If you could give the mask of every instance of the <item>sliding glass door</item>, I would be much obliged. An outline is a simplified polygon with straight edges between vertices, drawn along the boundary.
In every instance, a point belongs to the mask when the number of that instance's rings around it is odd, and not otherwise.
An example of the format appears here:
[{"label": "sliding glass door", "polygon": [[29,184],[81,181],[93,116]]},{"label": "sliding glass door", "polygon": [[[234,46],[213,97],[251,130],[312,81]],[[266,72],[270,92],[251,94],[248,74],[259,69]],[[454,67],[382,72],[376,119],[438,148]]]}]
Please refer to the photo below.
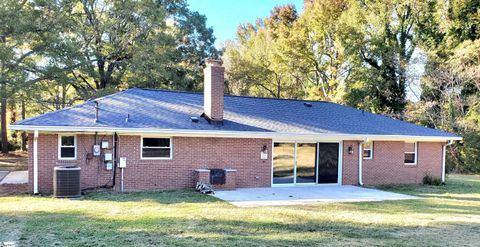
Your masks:
[{"label": "sliding glass door", "polygon": [[273,185],[303,184],[323,184],[338,183],[340,155],[341,149],[340,143],[274,143],[273,158]]},{"label": "sliding glass door", "polygon": [[274,143],[273,170],[273,184],[290,184],[294,183],[294,169],[295,147],[295,143]]},{"label": "sliding glass door", "polygon": [[315,183],[316,177],[316,143],[297,143],[296,168],[296,183]]},{"label": "sliding glass door", "polygon": [[339,143],[318,143],[318,149],[317,153],[318,153],[318,176],[317,184],[323,184],[338,183],[338,174],[339,152]]},{"label": "sliding glass door", "polygon": [[315,183],[316,179],[316,143],[274,143],[273,170],[273,184],[296,184]]}]

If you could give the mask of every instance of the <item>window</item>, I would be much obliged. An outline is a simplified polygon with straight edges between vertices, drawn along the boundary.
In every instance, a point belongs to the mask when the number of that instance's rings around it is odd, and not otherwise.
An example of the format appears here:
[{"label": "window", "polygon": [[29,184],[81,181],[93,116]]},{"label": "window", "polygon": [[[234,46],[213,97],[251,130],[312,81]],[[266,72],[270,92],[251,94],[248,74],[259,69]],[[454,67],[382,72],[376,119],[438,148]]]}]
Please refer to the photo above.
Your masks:
[{"label": "window", "polygon": [[59,135],[59,159],[63,159],[70,160],[76,159],[76,148],[77,144],[75,135]]},{"label": "window", "polygon": [[405,159],[404,163],[410,165],[414,165],[416,164],[417,156],[417,143],[415,142],[405,142],[404,147]]},{"label": "window", "polygon": [[317,143],[274,143],[273,160],[273,173],[272,184],[297,184],[316,183],[316,161]]},{"label": "window", "polygon": [[141,158],[144,159],[171,159],[172,157],[171,138],[149,138],[145,137],[143,138],[142,139],[142,149]]},{"label": "window", "polygon": [[372,159],[373,157],[373,142],[366,142],[362,144],[363,154],[363,159]]}]

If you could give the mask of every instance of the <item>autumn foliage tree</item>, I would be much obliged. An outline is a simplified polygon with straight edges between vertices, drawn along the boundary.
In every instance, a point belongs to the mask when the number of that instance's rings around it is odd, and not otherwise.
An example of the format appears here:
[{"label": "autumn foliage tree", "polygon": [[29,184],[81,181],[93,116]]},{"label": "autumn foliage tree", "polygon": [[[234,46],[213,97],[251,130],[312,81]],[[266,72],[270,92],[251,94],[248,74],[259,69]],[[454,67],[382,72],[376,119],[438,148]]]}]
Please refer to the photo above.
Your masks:
[{"label": "autumn foliage tree", "polygon": [[[427,1],[407,0],[364,1],[354,0],[307,0],[303,12],[299,13],[290,5],[275,7],[269,17],[239,27],[236,39],[227,43],[224,55],[227,67],[228,82],[231,93],[275,97],[326,100],[344,104],[460,134],[465,140],[449,148],[449,168],[458,171],[480,171],[480,154],[477,149],[480,144],[479,109],[479,43],[480,2],[476,0]],[[413,102],[406,96],[409,90],[420,97],[420,102]],[[419,67],[425,67],[425,73],[417,75]]]},{"label": "autumn foliage tree", "polygon": [[22,110],[21,116],[34,115],[63,108],[82,101],[131,87],[167,88],[185,90],[197,90],[201,88],[202,68],[205,58],[218,56],[219,52],[215,48],[213,30],[206,26],[206,17],[194,11],[189,10],[185,0],[69,0],[47,1],[38,0],[20,1],[7,0],[0,3],[0,94],[2,101],[2,152],[8,152],[7,117],[7,104],[11,104],[10,108],[13,113],[18,108]]}]

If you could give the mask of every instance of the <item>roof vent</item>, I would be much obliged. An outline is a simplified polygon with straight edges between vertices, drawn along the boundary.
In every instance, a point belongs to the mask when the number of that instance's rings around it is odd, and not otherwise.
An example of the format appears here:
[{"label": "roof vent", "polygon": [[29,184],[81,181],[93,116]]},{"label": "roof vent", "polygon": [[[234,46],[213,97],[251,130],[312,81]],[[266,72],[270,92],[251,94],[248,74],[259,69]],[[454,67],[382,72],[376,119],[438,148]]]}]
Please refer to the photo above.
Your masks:
[{"label": "roof vent", "polygon": [[199,122],[199,118],[195,116],[191,116],[190,118],[193,123],[198,123]]},{"label": "roof vent", "polygon": [[94,123],[97,123],[98,122],[99,114],[99,106],[98,101],[94,100],[96,101],[93,101],[95,105],[94,107],[95,111],[95,116]]},{"label": "roof vent", "polygon": [[127,114],[125,120],[125,121],[127,124],[130,120],[130,114]]},{"label": "roof vent", "polygon": [[304,106],[307,107],[312,107],[313,106],[312,103],[306,102],[304,102]]}]

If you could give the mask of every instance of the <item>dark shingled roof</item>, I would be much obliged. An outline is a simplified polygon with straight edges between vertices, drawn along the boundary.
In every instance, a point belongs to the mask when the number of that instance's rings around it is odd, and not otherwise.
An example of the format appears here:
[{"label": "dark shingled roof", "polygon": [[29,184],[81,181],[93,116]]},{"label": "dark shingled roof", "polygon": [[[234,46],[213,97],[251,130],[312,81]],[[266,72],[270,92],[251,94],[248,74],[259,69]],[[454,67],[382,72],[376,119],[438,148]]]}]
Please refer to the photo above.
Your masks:
[{"label": "dark shingled roof", "polygon": [[[398,135],[413,136],[446,137],[459,137],[453,134],[442,131],[416,125],[402,121],[329,102],[278,99],[237,96],[225,96],[224,122],[223,126],[215,126],[210,124],[202,117],[198,123],[193,123],[189,117],[200,116],[203,112],[203,94],[197,93],[135,88],[97,99],[99,106],[99,120],[94,123],[95,113],[95,103],[91,101],[69,108],[45,114],[18,122],[14,125],[21,126],[61,126],[84,127],[118,128],[142,128],[192,130],[243,131],[290,133],[297,134],[321,133],[332,134]],[[130,117],[129,122],[124,121],[128,113]],[[312,107],[307,107],[304,103],[310,103]]]}]

